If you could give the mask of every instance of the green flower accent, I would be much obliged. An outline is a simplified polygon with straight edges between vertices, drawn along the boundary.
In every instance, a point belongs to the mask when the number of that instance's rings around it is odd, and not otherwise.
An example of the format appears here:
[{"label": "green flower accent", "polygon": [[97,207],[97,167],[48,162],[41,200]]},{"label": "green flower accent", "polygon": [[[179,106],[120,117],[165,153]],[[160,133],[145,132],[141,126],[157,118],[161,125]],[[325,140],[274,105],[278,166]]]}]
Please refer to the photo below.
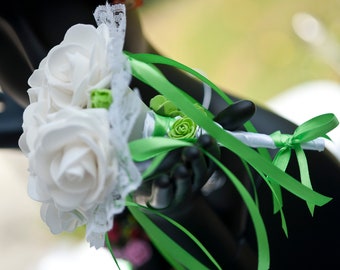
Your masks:
[{"label": "green flower accent", "polygon": [[156,113],[163,116],[174,117],[179,116],[183,116],[182,112],[176,107],[174,103],[173,103],[162,95],[157,95],[151,99],[150,102],[150,108]]},{"label": "green flower accent", "polygon": [[90,100],[91,98],[91,108],[102,108],[109,109],[109,108],[113,101],[112,94],[110,89],[95,89],[91,91]]},{"label": "green flower accent", "polygon": [[177,119],[173,124],[168,133],[168,137],[175,139],[191,139],[195,138],[197,126],[194,121],[190,118],[186,117],[182,117],[184,118]]}]

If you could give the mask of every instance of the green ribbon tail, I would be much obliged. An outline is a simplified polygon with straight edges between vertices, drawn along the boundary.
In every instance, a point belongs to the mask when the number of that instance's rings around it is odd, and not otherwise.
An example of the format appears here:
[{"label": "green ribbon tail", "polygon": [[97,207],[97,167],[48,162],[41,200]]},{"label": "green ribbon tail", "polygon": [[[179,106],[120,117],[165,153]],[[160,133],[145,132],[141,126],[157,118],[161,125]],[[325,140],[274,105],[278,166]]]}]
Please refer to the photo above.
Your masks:
[{"label": "green ribbon tail", "polygon": [[[274,210],[274,214],[280,211],[281,222],[281,226],[283,230],[285,233],[286,237],[288,237],[288,230],[284,214],[283,213],[283,202],[281,188],[278,184],[274,183],[272,184],[273,188],[275,192],[273,192]],[[276,166],[283,171],[285,171],[288,165],[291,155],[291,150],[288,148],[283,148],[278,151],[278,152],[274,158],[273,163]]]},{"label": "green ribbon tail", "polygon": [[[307,159],[304,152],[300,146],[299,146],[295,148],[298,164],[300,169],[300,175],[301,183],[312,190],[313,190],[312,185],[309,174]],[[307,202],[307,205],[312,216],[313,216],[314,212],[315,206],[313,203],[309,202]]]},{"label": "green ribbon tail", "polygon": [[[291,153],[290,149],[288,148],[284,148],[280,149],[274,158],[273,163],[274,165],[283,171],[285,171],[288,165],[290,159]],[[277,213],[282,206],[283,206],[282,199],[282,194],[280,186],[278,186],[277,184],[273,186],[276,192],[276,197],[277,195],[279,204],[274,202],[274,213]]]}]

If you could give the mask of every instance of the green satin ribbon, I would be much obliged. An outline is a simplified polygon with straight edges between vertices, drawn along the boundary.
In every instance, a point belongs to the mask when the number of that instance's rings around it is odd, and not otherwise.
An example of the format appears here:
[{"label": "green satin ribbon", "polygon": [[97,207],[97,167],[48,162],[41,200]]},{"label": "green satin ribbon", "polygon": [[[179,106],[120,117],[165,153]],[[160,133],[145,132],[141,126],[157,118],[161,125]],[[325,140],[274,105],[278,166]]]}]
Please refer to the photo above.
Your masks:
[{"label": "green satin ribbon", "polygon": [[109,233],[105,233],[105,242],[106,246],[108,249],[118,269],[118,270],[122,270],[121,269],[115,256],[113,250],[111,246],[110,240],[108,234]]},{"label": "green satin ribbon", "polygon": [[[276,146],[280,149],[273,160],[273,164],[282,170],[285,171],[288,165],[291,155],[291,151],[294,150],[296,154],[300,172],[301,183],[312,190],[312,186],[309,174],[307,159],[301,145],[317,138],[322,137],[328,138],[326,134],[339,125],[338,119],[336,118],[334,114],[328,113],[317,116],[305,122],[298,127],[296,129],[292,135],[282,134],[279,130],[270,135],[272,138]],[[311,202],[307,202],[307,206],[313,216],[315,205]],[[274,211],[277,212],[282,207],[282,203],[280,204],[274,204]],[[279,189],[276,194],[280,194]]]},{"label": "green satin ribbon", "polygon": [[[259,260],[258,269],[269,269],[269,246],[265,226],[258,208],[256,201],[254,201],[247,189],[243,185],[241,181],[217,159],[203,149],[201,149],[226,175],[233,183],[243,199],[249,211],[251,217],[253,221],[258,240]],[[193,145],[189,142],[163,137],[155,137],[149,138],[141,139],[128,143],[134,160],[141,161],[152,159],[170,151],[182,147],[187,147]],[[161,244],[163,250],[167,250],[166,235],[162,238],[159,236],[152,241],[156,241],[156,246]],[[142,223],[146,222],[140,215],[135,217]],[[187,265],[189,269],[198,269],[193,266],[195,265]],[[188,263],[187,260],[181,260],[182,263]],[[212,258],[202,249],[210,259]],[[195,261],[195,259],[191,257],[190,261]],[[146,228],[152,231],[155,229]],[[216,265],[215,260],[211,261]],[[135,215],[139,213],[134,213]]]},{"label": "green satin ribbon", "polygon": [[152,135],[155,136],[163,136],[167,134],[168,132],[169,127],[171,127],[176,120],[176,119],[170,117],[158,115],[157,113],[154,113],[155,121],[154,129]]},{"label": "green satin ribbon", "polygon": [[190,233],[187,229],[174,220],[164,215],[156,210],[144,207],[133,202],[132,196],[128,196],[127,199],[126,204],[130,212],[143,228],[149,236],[151,240],[160,252],[168,261],[175,269],[195,269],[208,270],[208,268],[179,245],[161,230],[144,212],[148,212],[158,216],[162,218],[172,225],[180,230],[194,242],[210,260],[216,267],[216,269],[222,269],[218,263],[209,252],[195,236]]},{"label": "green satin ribbon", "polygon": [[[177,62],[167,58],[159,56],[146,54],[127,54],[131,65],[133,76],[148,85],[152,87],[171,101],[198,125],[208,132],[212,136],[223,146],[236,154],[243,160],[250,165],[261,175],[273,192],[277,201],[278,196],[273,187],[273,183],[286,189],[290,192],[309,203],[314,205],[321,206],[329,202],[332,199],[310,189],[277,167],[268,159],[268,155],[262,155],[253,149],[247,146],[226,132],[213,121],[211,112],[205,114],[194,105],[197,101],[190,97],[182,90],[170,83],[164,76],[153,64],[158,63],[165,64],[179,68],[191,73],[206,83],[222,96],[227,103],[231,102],[227,96],[206,78],[189,68]],[[249,193],[243,186],[241,182],[231,174],[227,168],[217,160],[211,157],[229,177],[235,186],[239,191],[241,196],[246,203],[255,228],[258,246],[258,269],[268,269],[270,260],[269,251],[269,246],[266,231],[260,214],[257,207]],[[138,161],[151,158],[181,146],[183,141],[170,140],[164,141],[165,138],[149,138],[136,141],[130,143],[130,148],[133,158]]]}]

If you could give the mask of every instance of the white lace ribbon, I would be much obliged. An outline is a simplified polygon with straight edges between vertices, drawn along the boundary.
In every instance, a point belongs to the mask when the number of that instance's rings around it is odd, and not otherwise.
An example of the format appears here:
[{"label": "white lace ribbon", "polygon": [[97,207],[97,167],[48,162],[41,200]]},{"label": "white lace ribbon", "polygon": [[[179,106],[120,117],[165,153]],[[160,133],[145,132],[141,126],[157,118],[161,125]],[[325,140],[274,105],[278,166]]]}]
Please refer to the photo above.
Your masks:
[{"label": "white lace ribbon", "polygon": [[93,212],[92,217],[88,220],[86,236],[91,246],[98,248],[104,246],[104,234],[112,228],[114,215],[122,212],[125,206],[125,199],[128,194],[140,185],[142,178],[140,173],[132,160],[129,150],[128,145],[129,138],[131,134],[142,137],[142,127],[138,132],[138,124],[140,121],[139,117],[145,118],[145,105],[141,100],[138,95],[129,88],[131,77],[130,65],[126,57],[123,53],[123,47],[125,38],[126,24],[126,14],[125,5],[121,4],[111,5],[106,2],[106,5],[98,6],[93,14],[98,25],[104,23],[109,27],[111,40],[108,53],[109,59],[109,64],[112,69],[111,89],[113,98],[113,102],[109,110],[111,128],[110,133],[111,142],[115,149],[118,161],[118,170],[116,184],[104,202],[99,205]]}]

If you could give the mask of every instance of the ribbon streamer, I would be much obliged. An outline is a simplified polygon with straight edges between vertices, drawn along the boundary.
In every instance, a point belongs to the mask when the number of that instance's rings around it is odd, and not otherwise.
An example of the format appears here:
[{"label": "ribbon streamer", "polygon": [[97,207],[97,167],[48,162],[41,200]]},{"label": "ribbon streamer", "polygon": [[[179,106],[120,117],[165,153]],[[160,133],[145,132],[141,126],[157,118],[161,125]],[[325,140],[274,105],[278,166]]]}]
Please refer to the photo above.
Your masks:
[{"label": "ribbon streamer", "polygon": [[[268,269],[270,260],[269,253],[269,247],[268,240],[264,224],[260,213],[255,201],[252,198],[249,192],[243,185],[239,179],[218,160],[207,152],[202,149],[203,152],[219,167],[228,177],[236,187],[248,208],[250,215],[253,220],[255,229],[258,239],[259,258],[258,269]],[[148,160],[151,158],[156,157],[163,153],[182,147],[191,146],[189,142],[162,137],[155,137],[151,138],[147,138],[134,141],[129,144],[134,159],[139,161]],[[160,245],[159,240],[155,239],[153,240]],[[143,148],[149,150],[144,152]],[[197,269],[189,267],[188,269]],[[212,263],[216,264],[212,259]]]},{"label": "ribbon streamer", "polygon": [[196,237],[174,220],[166,216],[155,210],[141,206],[133,202],[132,198],[128,196],[126,204],[129,210],[135,218],[148,234],[151,240],[155,245],[163,256],[168,259],[169,263],[176,269],[197,269],[208,270],[208,268],[200,262],[179,245],[166,234],[155,224],[150,219],[144,212],[148,212],[152,213],[161,217],[171,224],[179,229],[185,234],[200,247],[202,251],[210,260],[216,267],[216,269],[220,270],[222,269],[219,265],[211,255],[199,241]]},{"label": "ribbon streamer", "polygon": [[[242,159],[253,167],[261,175],[265,175],[264,180],[268,182],[268,177],[275,183],[282,186],[295,195],[308,202],[316,205],[321,206],[329,202],[331,198],[327,197],[312,190],[303,185],[287,174],[275,166],[267,159],[254,150],[245,145],[231,135],[227,133],[220,127],[207,115],[193,105],[192,99],[188,98],[184,91],[175,86],[168,81],[161,72],[150,63],[155,56],[151,55],[135,55],[129,54],[129,59],[133,74],[136,78],[155,89],[160,93],[170,100],[175,103],[178,108],[216,139],[219,143],[236,154]],[[259,224],[258,220],[262,220],[262,218],[253,213],[251,216],[256,229],[257,240],[259,247],[259,256],[258,269],[269,269],[269,250],[263,248],[262,243],[264,246],[268,245],[267,238],[263,238],[262,230],[258,229]],[[206,83],[210,85],[214,89],[215,86],[208,80],[204,79]],[[166,59],[162,62],[167,63]],[[244,201],[247,198],[243,197]]]}]

